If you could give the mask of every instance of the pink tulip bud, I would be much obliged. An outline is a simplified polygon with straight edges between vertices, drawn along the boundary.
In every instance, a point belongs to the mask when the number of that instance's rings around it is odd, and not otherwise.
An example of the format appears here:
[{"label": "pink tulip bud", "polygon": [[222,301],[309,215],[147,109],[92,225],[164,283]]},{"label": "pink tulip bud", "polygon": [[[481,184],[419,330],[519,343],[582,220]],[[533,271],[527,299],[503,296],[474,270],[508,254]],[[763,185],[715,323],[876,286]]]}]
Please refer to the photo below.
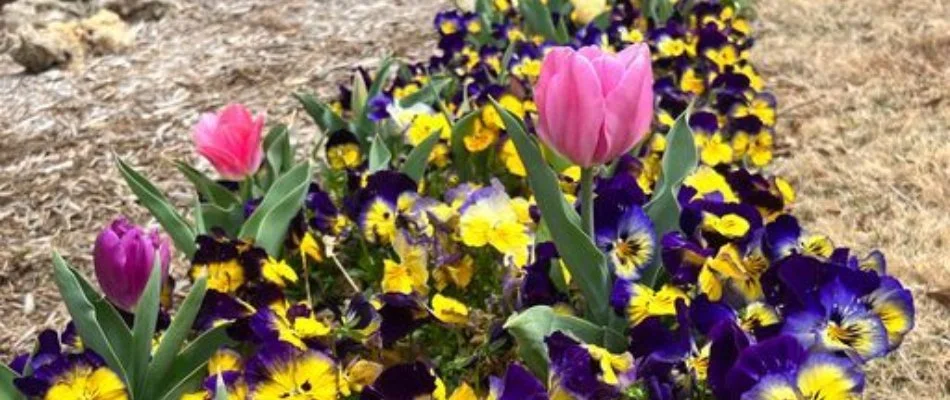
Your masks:
[{"label": "pink tulip bud", "polygon": [[208,113],[201,116],[200,120],[195,127],[193,137],[198,153],[205,157],[224,178],[237,181],[245,178],[255,173],[261,165],[263,159],[262,140],[262,132],[264,124],[264,117],[259,115],[256,119],[245,106],[238,104],[233,104],[227,106],[217,114]]},{"label": "pink tulip bud", "polygon": [[93,252],[96,277],[102,290],[108,299],[123,310],[133,312],[149,279],[157,251],[162,269],[162,282],[166,281],[171,255],[168,239],[160,235],[157,229],[147,232],[129,222],[123,216],[114,221],[98,235]]},{"label": "pink tulip bud", "polygon": [[648,132],[653,116],[653,76],[649,49],[644,43],[628,47],[618,54],[609,54],[597,47],[589,46],[576,51],[568,47],[557,47],[550,51],[544,59],[539,80],[535,88],[534,97],[539,115],[538,131],[542,141],[579,166],[586,167],[606,163],[629,151]]}]

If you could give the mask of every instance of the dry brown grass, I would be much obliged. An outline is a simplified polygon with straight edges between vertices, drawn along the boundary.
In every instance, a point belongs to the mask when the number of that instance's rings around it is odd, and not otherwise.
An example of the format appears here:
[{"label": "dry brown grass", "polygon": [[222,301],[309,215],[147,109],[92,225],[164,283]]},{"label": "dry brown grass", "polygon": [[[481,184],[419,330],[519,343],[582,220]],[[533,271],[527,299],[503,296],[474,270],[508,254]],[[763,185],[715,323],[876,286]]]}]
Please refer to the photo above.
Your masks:
[{"label": "dry brown grass", "polygon": [[761,38],[753,55],[780,99],[779,138],[789,147],[788,155],[777,162],[775,171],[790,178],[800,192],[796,211],[810,229],[829,234],[837,243],[865,251],[879,246],[888,256],[890,271],[911,285],[916,297],[918,325],[899,352],[872,365],[867,396],[874,399],[950,399],[950,312],[925,294],[931,291],[950,287],[950,87],[950,4],[944,0],[897,1],[893,0],[763,0],[758,3]]},{"label": "dry brown grass", "polygon": [[[167,160],[193,158],[187,134],[199,111],[237,100],[300,128],[301,143],[314,133],[288,94],[301,87],[330,91],[349,65],[374,63],[385,48],[406,56],[426,55],[431,49],[429,21],[443,1],[275,1],[272,7],[255,7],[252,0],[191,2],[160,22],[137,25],[139,41],[131,53],[92,60],[82,72],[53,72],[38,76],[14,75],[15,68],[0,59],[0,103],[5,107],[0,122],[0,238],[0,355],[25,348],[37,329],[59,325],[65,317],[49,278],[49,250],[55,246],[79,266],[89,266],[89,248],[100,225],[115,214],[127,213],[146,223],[147,219],[108,162],[110,150],[133,161],[178,203],[188,201],[187,188]],[[898,353],[873,365],[869,381],[869,399],[950,399],[950,312],[925,294],[950,285],[950,138],[950,7],[945,0],[760,0],[760,41],[754,55],[781,102],[779,137],[787,153],[776,162],[775,171],[791,178],[800,192],[797,212],[812,230],[827,233],[839,243],[864,250],[880,246],[888,255],[891,271],[909,283],[917,297],[918,326]],[[29,296],[36,300],[32,312],[23,306]]]}]

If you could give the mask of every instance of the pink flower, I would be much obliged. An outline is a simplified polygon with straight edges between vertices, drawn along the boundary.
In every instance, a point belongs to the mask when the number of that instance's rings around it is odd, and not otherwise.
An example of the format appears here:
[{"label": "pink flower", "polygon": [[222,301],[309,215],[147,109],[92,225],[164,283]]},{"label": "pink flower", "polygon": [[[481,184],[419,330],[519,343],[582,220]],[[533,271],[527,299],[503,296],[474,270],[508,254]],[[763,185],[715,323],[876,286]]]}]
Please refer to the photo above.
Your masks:
[{"label": "pink flower", "polygon": [[544,59],[539,80],[535,88],[534,97],[539,113],[539,136],[546,144],[579,166],[586,167],[606,163],[629,151],[648,132],[653,116],[653,76],[649,49],[644,43],[627,48],[618,54],[609,54],[592,45],[576,51],[568,47],[558,47],[549,52]]},{"label": "pink flower", "polygon": [[160,266],[162,270],[162,283],[167,279],[171,255],[168,238],[161,236],[157,230],[147,231],[130,223],[123,216],[114,221],[98,235],[93,252],[96,277],[102,290],[109,300],[125,311],[134,312],[139,299],[149,279],[157,255],[160,260]]},{"label": "pink flower", "polygon": [[264,124],[264,116],[259,116],[255,119],[245,106],[238,104],[232,104],[227,106],[216,115],[211,113],[203,114],[194,129],[193,138],[198,152],[210,162],[222,177],[231,180],[241,180],[255,173],[261,165],[263,159],[262,140],[262,132]]}]

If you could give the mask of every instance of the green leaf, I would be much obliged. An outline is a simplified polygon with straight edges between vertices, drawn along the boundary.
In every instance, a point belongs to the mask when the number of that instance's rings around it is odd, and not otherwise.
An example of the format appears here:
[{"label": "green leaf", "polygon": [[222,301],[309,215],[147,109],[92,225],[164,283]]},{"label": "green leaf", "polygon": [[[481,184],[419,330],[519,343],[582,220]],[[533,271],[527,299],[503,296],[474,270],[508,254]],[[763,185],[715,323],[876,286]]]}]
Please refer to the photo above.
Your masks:
[{"label": "green leaf", "polygon": [[108,341],[116,353],[117,357],[121,360],[128,360],[133,336],[129,327],[118,311],[107,298],[96,290],[91,283],[87,280],[76,270],[70,266],[66,266],[79,283],[83,293],[93,306],[95,310],[96,318],[105,334]]},{"label": "green leaf", "polygon": [[432,104],[432,102],[439,101],[441,93],[453,82],[453,79],[448,77],[442,77],[440,78],[433,78],[424,86],[417,91],[407,96],[400,100],[400,107],[404,108],[408,108],[418,103]]},{"label": "green leaf", "polygon": [[369,98],[367,86],[362,73],[357,72],[353,74],[352,89],[350,99],[350,103],[354,113],[358,115],[361,113]]},{"label": "green leaf", "polygon": [[551,13],[547,6],[539,0],[522,0],[519,4],[523,17],[524,15],[525,22],[532,32],[540,34],[546,38],[562,44],[567,42],[567,38],[558,33],[553,21]]},{"label": "green leaf", "polygon": [[330,133],[347,127],[347,123],[326,104],[318,100],[309,94],[298,94],[293,95],[304,107],[306,111],[323,132]]},{"label": "green leaf", "polygon": [[303,205],[303,202],[312,179],[312,166],[308,161],[297,165],[279,178],[265,195],[260,205],[243,225],[238,236],[247,239],[253,239],[256,245],[266,250],[268,254],[277,257],[282,249],[283,243],[289,224]]},{"label": "green leaf", "polygon": [[272,128],[264,140],[263,145],[266,153],[267,167],[270,178],[270,185],[279,176],[287,170],[293,165],[293,151],[291,147],[289,136],[289,131],[286,125],[281,124]]},{"label": "green leaf", "polygon": [[141,202],[159,222],[172,239],[176,247],[190,259],[196,250],[195,238],[196,234],[192,227],[174,208],[163,194],[150,182],[116,156],[116,163],[120,172],[133,192]]},{"label": "green leaf", "polygon": [[131,390],[134,398],[142,398],[145,394],[146,377],[151,356],[152,344],[155,334],[159,311],[162,282],[161,258],[156,254],[153,266],[146,286],[139,299],[135,312],[132,334],[132,342],[130,358],[129,377]]},{"label": "green leaf", "polygon": [[[679,229],[680,210],[676,194],[685,179],[697,166],[699,158],[692,132],[688,125],[687,119],[690,112],[689,107],[684,113],[680,115],[667,135],[667,148],[661,161],[661,176],[655,187],[653,198],[648,202],[644,209],[653,222],[658,237],[662,238],[666,233],[675,231]],[[653,263],[644,274],[644,283],[653,286],[660,270],[661,259],[657,256]]]},{"label": "green leaf", "polygon": [[599,324],[606,324],[613,314],[608,304],[611,282],[604,255],[578,225],[579,217],[574,210],[567,206],[556,176],[544,160],[538,147],[526,134],[520,120],[502,107],[495,103],[523,162],[528,173],[528,180],[533,191],[540,210],[557,249],[580,288],[588,305],[588,314],[590,319]]},{"label": "green leaf", "polygon": [[200,365],[185,376],[177,382],[171,382],[175,384],[165,391],[155,392],[160,395],[164,393],[160,400],[180,400],[185,393],[193,392],[197,390],[202,384],[206,374],[206,370],[207,360],[205,363]]},{"label": "green leaf", "polygon": [[214,400],[228,400],[228,395],[227,388],[222,375],[219,372],[217,375]]},{"label": "green leaf", "polygon": [[65,260],[55,251],[53,255],[54,273],[54,280],[70,315],[74,322],[78,334],[82,340],[84,345],[102,356],[108,366],[120,376],[125,382],[129,382],[123,362],[118,356],[114,348],[111,344],[96,317],[96,310],[84,293],[80,283],[76,277],[71,271]]},{"label": "green leaf", "polygon": [[378,135],[375,135],[372,141],[369,154],[369,173],[371,174],[378,171],[383,170],[388,168],[392,155],[384,140]]},{"label": "green leaf", "polygon": [[207,288],[207,278],[203,276],[198,279],[185,299],[170,325],[163,335],[160,343],[149,366],[146,376],[146,389],[143,393],[156,393],[168,373],[186,338],[190,332],[202,304]]},{"label": "green leaf", "polygon": [[451,148],[453,156],[453,163],[456,167],[460,176],[463,181],[468,179],[473,175],[472,166],[468,161],[470,154],[467,150],[464,144],[464,137],[474,128],[474,124],[481,113],[481,109],[476,109],[458,119],[452,127]]},{"label": "green leaf", "polygon": [[[227,329],[231,324],[222,324],[208,330],[193,341],[182,350],[172,363],[167,380],[162,383],[159,393],[171,393],[175,387],[186,381],[196,372],[203,373],[204,366],[217,350],[225,346],[231,346],[234,342],[227,336]],[[178,397],[170,397],[166,395],[164,399],[178,399]]]},{"label": "green leaf", "polygon": [[15,387],[13,383],[14,379],[19,378],[18,374],[5,364],[0,363],[0,398],[12,400],[19,400],[27,398]]},{"label": "green leaf", "polygon": [[518,345],[518,355],[525,363],[542,381],[546,381],[549,359],[546,345],[544,339],[559,330],[585,343],[596,344],[604,342],[607,335],[623,337],[620,333],[614,332],[577,317],[558,314],[549,306],[536,306],[511,316],[506,322],[504,327],[515,339]]},{"label": "green leaf", "polygon": [[410,152],[405,163],[400,170],[418,183],[424,175],[427,164],[431,153],[435,146],[438,142],[440,137],[440,130],[436,130],[431,134]]},{"label": "green leaf", "polygon": [[241,204],[241,199],[234,193],[219,183],[213,180],[188,164],[178,161],[176,164],[177,169],[182,172],[195,187],[198,192],[209,202],[223,207],[227,207],[233,204]]},{"label": "green leaf", "polygon": [[475,5],[475,11],[490,21],[493,21],[494,19],[495,8],[491,0],[476,0]]},{"label": "green leaf", "polygon": [[199,233],[206,234],[213,228],[220,228],[230,235],[237,235],[238,232],[244,219],[244,211],[242,205],[233,205],[225,209],[212,204],[202,204],[201,207],[202,218],[205,225],[205,230],[199,230]]}]

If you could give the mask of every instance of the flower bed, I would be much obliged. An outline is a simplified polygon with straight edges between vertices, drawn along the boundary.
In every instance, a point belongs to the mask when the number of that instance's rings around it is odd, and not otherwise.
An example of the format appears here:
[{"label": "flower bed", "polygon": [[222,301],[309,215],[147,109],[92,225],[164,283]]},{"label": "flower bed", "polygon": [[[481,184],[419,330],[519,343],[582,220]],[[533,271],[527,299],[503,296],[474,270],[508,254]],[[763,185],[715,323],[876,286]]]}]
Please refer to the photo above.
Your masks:
[{"label": "flower bed", "polygon": [[[145,178],[120,159],[116,166],[143,205],[161,223],[164,232],[147,231],[119,218],[97,237],[94,253],[97,286],[54,255],[54,276],[73,319],[63,332],[41,332],[36,349],[0,369],[0,392],[11,398],[84,399],[260,399],[573,398],[742,399],[857,398],[864,387],[863,365],[896,349],[914,324],[913,299],[899,281],[888,275],[882,253],[857,254],[801,227],[789,211],[796,194],[787,182],[766,172],[771,157],[776,102],[747,58],[753,42],[747,7],[729,1],[645,2],[640,7],[596,1],[478,0],[471,10],[450,10],[434,17],[440,47],[432,59],[413,65],[387,59],[375,73],[359,70],[334,101],[323,102],[301,93],[300,102],[324,133],[309,160],[296,160],[287,126],[271,125],[239,104],[202,116],[194,130],[195,150],[215,167],[216,179],[183,162],[177,166],[195,187],[195,205],[186,218]],[[191,260],[188,295],[173,305],[168,265],[173,248]]]}]

